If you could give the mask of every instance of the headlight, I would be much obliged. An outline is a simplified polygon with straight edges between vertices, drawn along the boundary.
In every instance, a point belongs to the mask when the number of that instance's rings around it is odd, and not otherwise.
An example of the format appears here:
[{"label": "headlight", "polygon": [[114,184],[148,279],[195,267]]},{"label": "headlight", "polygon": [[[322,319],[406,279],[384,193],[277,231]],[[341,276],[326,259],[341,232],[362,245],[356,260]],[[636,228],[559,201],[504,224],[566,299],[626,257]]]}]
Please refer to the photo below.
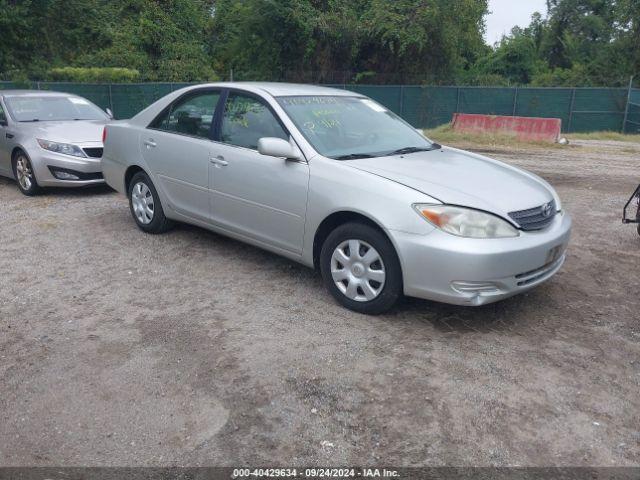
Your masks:
[{"label": "headlight", "polygon": [[445,232],[458,236],[472,238],[498,238],[515,237],[519,236],[519,231],[506,221],[494,215],[480,211],[461,207],[445,205],[415,204],[414,208],[421,216],[434,225]]},{"label": "headlight", "polygon": [[82,149],[75,145],[55,142],[41,139],[37,139],[38,144],[44,149],[50,151],[57,153],[79,157],[86,157],[86,156]]}]

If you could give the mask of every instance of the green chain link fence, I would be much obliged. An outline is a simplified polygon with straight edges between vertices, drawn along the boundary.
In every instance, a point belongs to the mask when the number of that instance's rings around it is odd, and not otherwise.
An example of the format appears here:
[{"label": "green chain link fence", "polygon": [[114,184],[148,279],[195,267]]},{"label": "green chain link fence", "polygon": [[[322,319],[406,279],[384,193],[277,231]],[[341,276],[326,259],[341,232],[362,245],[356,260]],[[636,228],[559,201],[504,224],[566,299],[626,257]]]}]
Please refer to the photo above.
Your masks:
[{"label": "green chain link fence", "polygon": [[[539,88],[491,87],[387,86],[362,85],[330,85],[366,95],[376,100],[404,118],[417,128],[433,128],[450,122],[454,113],[474,113],[478,114],[561,118],[564,132],[621,131],[632,133],[640,133],[640,90],[623,88]],[[189,85],[185,83],[103,84],[90,84],[39,82],[32,82],[29,88],[67,92],[83,96],[103,108],[111,108],[117,119],[129,118],[156,100],[173,91]],[[10,82],[0,82],[0,89],[18,88]]]}]

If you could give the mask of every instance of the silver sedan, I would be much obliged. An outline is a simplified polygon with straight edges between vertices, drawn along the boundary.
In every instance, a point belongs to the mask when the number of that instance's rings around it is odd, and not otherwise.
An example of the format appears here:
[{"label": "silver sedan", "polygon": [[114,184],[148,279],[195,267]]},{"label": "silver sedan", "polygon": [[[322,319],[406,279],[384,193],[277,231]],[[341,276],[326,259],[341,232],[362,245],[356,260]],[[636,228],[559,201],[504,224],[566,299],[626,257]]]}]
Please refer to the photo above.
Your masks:
[{"label": "silver sedan", "polygon": [[102,137],[104,126],[111,118],[109,114],[82,97],[62,93],[24,90],[8,90],[0,92],[0,175],[15,179],[20,190],[26,195],[34,195],[43,187],[53,186],[64,187],[76,187],[104,183],[100,165],[103,150]]},{"label": "silver sedan", "polygon": [[342,305],[360,312],[374,314],[390,309],[403,294],[453,304],[476,306],[503,299],[530,289],[551,278],[563,265],[572,223],[552,186],[536,175],[489,158],[433,143],[383,106],[362,95],[341,90],[311,86],[270,83],[218,83],[191,87],[171,93],[129,120],[111,123],[105,129],[105,149],[102,166],[107,184],[128,196],[132,215],[139,228],[148,233],[165,232],[175,220],[197,225],[280,254],[320,270],[326,287]]}]

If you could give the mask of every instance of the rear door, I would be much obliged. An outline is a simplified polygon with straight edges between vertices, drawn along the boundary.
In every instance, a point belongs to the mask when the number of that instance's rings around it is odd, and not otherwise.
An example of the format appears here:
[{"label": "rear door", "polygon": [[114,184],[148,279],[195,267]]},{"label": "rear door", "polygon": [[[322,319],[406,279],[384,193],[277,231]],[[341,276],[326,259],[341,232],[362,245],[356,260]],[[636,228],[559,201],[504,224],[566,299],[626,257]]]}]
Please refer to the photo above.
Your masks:
[{"label": "rear door", "polygon": [[209,172],[212,200],[212,219],[215,224],[270,245],[297,254],[301,254],[304,232],[309,174],[309,167],[305,161],[290,161],[280,158],[261,155],[257,150],[258,139],[265,137],[275,137],[289,140],[289,134],[264,99],[248,93],[231,91],[219,109],[221,116]]},{"label": "rear door", "polygon": [[177,100],[144,131],[140,138],[140,147],[146,162],[152,170],[172,209],[181,214],[200,221],[210,221],[209,162],[212,143],[211,138],[214,114],[221,94],[220,89],[201,89],[189,93]]}]

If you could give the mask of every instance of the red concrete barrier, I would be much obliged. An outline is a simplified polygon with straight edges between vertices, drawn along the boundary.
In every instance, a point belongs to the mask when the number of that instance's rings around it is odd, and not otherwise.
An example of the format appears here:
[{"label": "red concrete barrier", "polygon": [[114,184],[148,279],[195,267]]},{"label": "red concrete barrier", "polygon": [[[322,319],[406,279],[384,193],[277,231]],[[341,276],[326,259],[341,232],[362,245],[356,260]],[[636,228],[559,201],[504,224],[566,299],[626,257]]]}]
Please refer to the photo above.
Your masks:
[{"label": "red concrete barrier", "polygon": [[519,139],[526,140],[556,142],[559,140],[561,133],[561,127],[562,123],[561,119],[525,117],[499,116],[471,114],[454,113],[452,125],[454,130],[469,133],[495,133],[513,135]]}]

